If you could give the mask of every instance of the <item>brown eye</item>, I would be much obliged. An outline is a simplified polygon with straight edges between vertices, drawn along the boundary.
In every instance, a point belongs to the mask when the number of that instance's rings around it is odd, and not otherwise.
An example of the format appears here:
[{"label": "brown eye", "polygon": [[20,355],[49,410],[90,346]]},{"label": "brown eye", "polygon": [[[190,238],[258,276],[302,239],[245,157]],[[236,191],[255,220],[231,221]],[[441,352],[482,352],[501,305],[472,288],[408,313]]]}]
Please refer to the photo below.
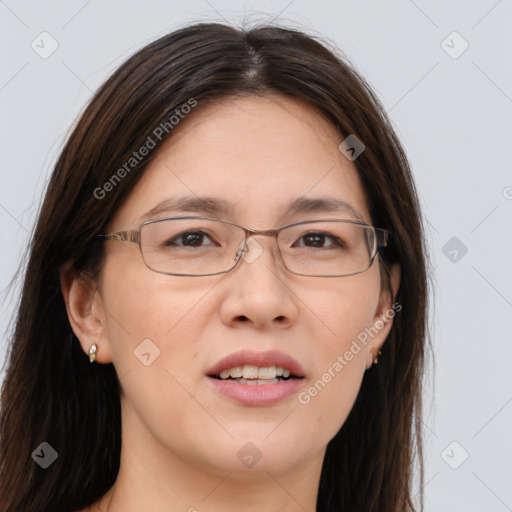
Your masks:
[{"label": "brown eye", "polygon": [[[299,240],[303,240],[305,242],[302,246],[317,248],[340,247],[345,248],[345,243],[336,236],[321,232],[312,232],[302,236]],[[327,246],[324,245],[329,239],[332,243]]]},{"label": "brown eye", "polygon": [[205,238],[210,239],[210,237],[205,233],[201,231],[187,231],[176,236],[170,239],[165,242],[165,246],[176,246],[174,245],[189,247],[201,247],[203,242]]}]

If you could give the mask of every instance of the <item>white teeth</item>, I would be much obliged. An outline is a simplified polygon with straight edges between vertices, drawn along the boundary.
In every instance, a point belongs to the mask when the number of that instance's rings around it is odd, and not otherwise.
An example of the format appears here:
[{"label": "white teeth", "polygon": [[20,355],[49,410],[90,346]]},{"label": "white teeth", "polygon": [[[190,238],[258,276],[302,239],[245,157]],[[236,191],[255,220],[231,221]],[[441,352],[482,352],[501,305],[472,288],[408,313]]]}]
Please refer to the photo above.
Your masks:
[{"label": "white teeth", "polygon": [[259,367],[252,365],[243,365],[222,370],[219,375],[220,379],[224,380],[230,377],[237,380],[246,380],[250,379],[254,382],[260,380],[264,380],[266,384],[272,382],[278,377],[283,377],[287,378],[291,375],[291,371],[282,367],[271,366],[263,367]]},{"label": "white teeth", "polygon": [[271,379],[275,378],[277,373],[276,371],[276,367],[275,366],[272,366],[268,367],[262,367],[258,368],[258,379]]},{"label": "white teeth", "polygon": [[230,370],[228,369],[229,370],[224,370],[220,372],[220,377],[221,379],[225,379],[229,378],[230,374]]},{"label": "white teeth", "polygon": [[231,377],[235,378],[239,378],[243,376],[243,368],[242,366],[238,366],[230,369],[230,373]]},{"label": "white teeth", "polygon": [[257,379],[258,377],[258,367],[256,366],[248,365],[244,365],[243,368],[243,378],[246,379]]},{"label": "white teeth", "polygon": [[270,384],[279,382],[280,381],[276,378],[272,379],[264,380],[257,380],[258,384]]},{"label": "white teeth", "polygon": [[247,380],[243,378],[238,378],[233,380],[238,383],[252,385],[263,385],[277,383],[280,381],[276,378],[272,379],[264,380],[257,379]]}]

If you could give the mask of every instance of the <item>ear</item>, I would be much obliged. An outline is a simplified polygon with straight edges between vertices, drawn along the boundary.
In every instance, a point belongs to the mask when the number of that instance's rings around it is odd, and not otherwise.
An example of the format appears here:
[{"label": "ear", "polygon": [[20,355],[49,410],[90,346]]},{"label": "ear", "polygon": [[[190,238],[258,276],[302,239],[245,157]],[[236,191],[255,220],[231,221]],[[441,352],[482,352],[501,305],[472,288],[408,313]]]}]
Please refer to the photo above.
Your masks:
[{"label": "ear", "polygon": [[369,349],[367,353],[366,369],[370,368],[381,347],[384,343],[391,329],[393,323],[393,319],[396,313],[402,309],[401,304],[395,304],[395,299],[397,295],[400,284],[400,276],[401,272],[400,265],[397,263],[390,267],[390,277],[391,293],[386,289],[382,289],[378,305],[373,321],[373,325],[369,330],[372,335],[368,344]]},{"label": "ear", "polygon": [[68,317],[71,327],[78,339],[85,354],[87,355],[92,344],[97,344],[96,363],[111,363],[111,355],[109,347],[105,320],[106,316],[96,284],[89,278],[74,271],[71,261],[67,261],[59,269],[61,290],[64,298]]}]

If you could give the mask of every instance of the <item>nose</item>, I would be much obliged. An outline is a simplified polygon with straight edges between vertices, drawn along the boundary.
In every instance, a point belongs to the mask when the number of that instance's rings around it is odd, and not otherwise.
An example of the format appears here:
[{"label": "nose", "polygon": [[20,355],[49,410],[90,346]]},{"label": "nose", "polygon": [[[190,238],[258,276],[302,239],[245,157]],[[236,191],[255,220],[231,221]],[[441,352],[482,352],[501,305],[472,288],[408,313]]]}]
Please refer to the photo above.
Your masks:
[{"label": "nose", "polygon": [[275,238],[253,235],[248,238],[245,249],[236,267],[226,275],[226,294],[220,309],[221,318],[224,323],[232,327],[237,324],[248,323],[259,329],[288,328],[296,322],[298,313],[294,294],[290,287],[288,272],[281,259]]}]

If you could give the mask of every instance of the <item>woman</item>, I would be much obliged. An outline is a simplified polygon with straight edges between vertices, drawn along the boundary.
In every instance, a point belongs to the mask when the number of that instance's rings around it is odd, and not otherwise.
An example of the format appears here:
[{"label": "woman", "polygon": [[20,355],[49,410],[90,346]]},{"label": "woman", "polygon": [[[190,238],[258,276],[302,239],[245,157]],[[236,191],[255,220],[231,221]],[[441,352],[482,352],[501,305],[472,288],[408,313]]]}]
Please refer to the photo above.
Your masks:
[{"label": "woman", "polygon": [[380,103],[362,77],[334,51],[302,32],[268,25],[243,31],[216,23],[187,26],[151,43],[129,59],[102,86],[79,119],[60,156],[48,186],[31,246],[2,394],[0,442],[0,507],[3,512],[54,511],[187,511],[278,510],[395,512],[421,509],[422,496],[413,496],[412,485],[416,459],[422,484],[421,389],[427,329],[427,262],[419,205],[407,159]]}]

